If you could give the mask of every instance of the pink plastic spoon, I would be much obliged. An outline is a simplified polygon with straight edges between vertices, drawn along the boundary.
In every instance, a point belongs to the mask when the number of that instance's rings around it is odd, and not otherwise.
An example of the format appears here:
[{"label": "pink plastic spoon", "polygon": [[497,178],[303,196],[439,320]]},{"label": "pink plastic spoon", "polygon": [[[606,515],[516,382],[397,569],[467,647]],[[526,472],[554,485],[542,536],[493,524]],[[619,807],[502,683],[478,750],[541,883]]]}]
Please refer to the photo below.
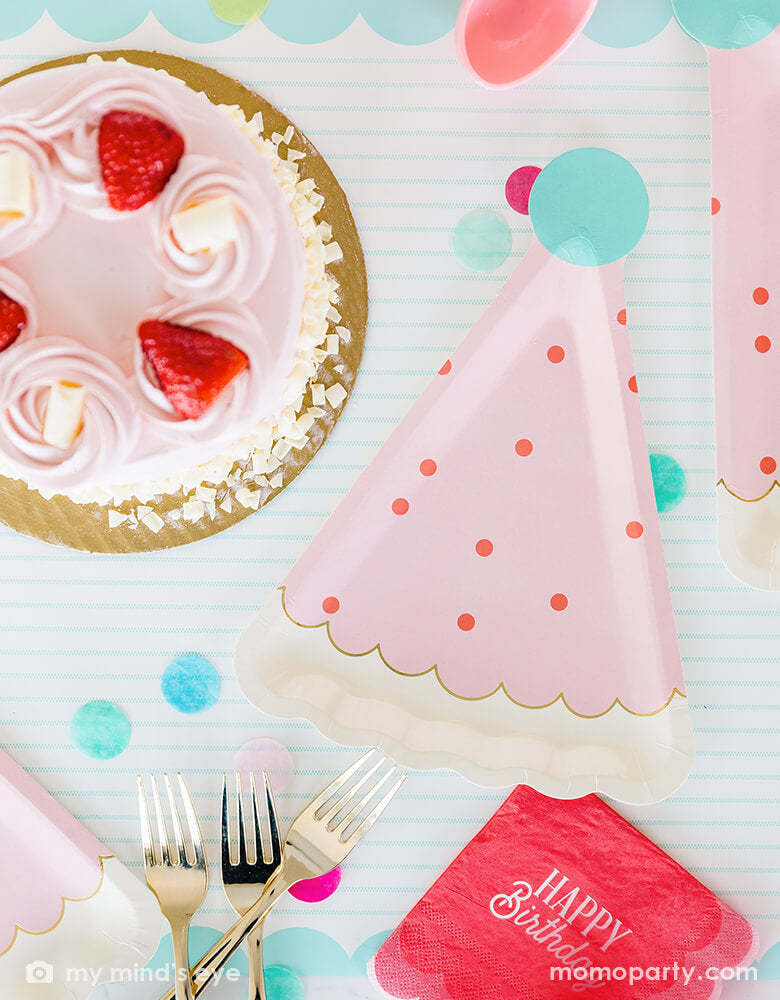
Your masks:
[{"label": "pink plastic spoon", "polygon": [[463,0],[455,30],[457,51],[462,64],[484,86],[491,89],[509,88],[518,84],[539,72],[561,54],[581,32],[595,8],[597,0]]}]

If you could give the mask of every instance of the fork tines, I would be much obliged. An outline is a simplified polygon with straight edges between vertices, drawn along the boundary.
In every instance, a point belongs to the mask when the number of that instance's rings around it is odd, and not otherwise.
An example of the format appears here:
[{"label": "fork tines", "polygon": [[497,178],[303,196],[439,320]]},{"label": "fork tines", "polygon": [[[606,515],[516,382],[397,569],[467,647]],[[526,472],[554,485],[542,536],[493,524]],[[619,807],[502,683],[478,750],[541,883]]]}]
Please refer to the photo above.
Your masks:
[{"label": "fork tines", "polygon": [[[231,796],[228,774],[224,774],[222,800],[222,859],[223,869],[228,867],[264,865],[276,869],[281,859],[281,846],[277,824],[273,795],[267,773],[262,773],[264,794],[260,797],[254,772],[249,772],[250,794],[250,807],[248,816],[244,801],[241,773],[235,772],[235,793]],[[233,852],[234,840],[231,828],[230,798],[236,799],[237,834],[235,840],[237,851]],[[267,829],[264,836],[263,825]]]},{"label": "fork tines", "polygon": [[[394,764],[380,776],[379,772],[388,763],[389,757],[374,747],[337,778],[318,795],[308,808],[316,819],[325,823],[329,831],[337,832],[342,844],[361,839],[379,817],[408,777]],[[371,763],[377,752],[380,756]],[[370,764],[361,776],[361,770]]]},{"label": "fork tines", "polygon": [[163,774],[169,811],[169,819],[174,838],[172,843],[156,775],[151,775],[149,781],[155,818],[156,836],[152,826],[145,781],[142,775],[138,775],[138,786],[142,836],[145,864],[147,868],[163,866],[202,867],[204,863],[204,849],[198,822],[190,796],[181,773],[177,773],[179,791],[184,809],[187,831],[183,831],[180,814],[169,775]]}]

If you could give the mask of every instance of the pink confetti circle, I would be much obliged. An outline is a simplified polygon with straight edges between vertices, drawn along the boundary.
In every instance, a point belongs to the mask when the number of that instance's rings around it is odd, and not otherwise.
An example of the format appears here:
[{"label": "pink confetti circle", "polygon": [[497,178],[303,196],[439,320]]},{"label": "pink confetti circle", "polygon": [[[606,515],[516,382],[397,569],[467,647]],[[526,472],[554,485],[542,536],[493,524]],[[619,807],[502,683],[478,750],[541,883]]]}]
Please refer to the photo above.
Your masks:
[{"label": "pink confetti circle", "polygon": [[340,885],[341,879],[341,868],[337,867],[330,872],[319,877],[297,883],[289,891],[292,896],[303,902],[320,902],[330,897]]},{"label": "pink confetti circle", "polygon": [[532,187],[538,176],[541,172],[541,168],[530,165],[517,168],[509,177],[506,182],[505,189],[506,200],[512,209],[521,214],[529,215],[529,200]]},{"label": "pink confetti circle", "polygon": [[238,750],[234,757],[234,770],[244,773],[252,771],[259,775],[266,770],[275,795],[284,791],[291,785],[294,772],[293,759],[288,749],[276,740],[267,738],[257,738],[247,742]]}]

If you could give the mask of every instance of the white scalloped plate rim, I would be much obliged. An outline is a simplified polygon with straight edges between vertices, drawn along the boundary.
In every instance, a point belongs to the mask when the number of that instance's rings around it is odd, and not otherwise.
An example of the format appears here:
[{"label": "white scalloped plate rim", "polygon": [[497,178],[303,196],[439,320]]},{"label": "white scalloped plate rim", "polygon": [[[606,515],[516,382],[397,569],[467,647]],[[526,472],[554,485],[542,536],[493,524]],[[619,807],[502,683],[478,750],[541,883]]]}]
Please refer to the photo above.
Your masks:
[{"label": "white scalloped plate rim", "polygon": [[[236,655],[236,675],[244,694],[261,710],[280,717],[308,719],[328,738],[346,745],[379,745],[398,762],[416,769],[451,768],[476,784],[498,788],[524,783],[553,798],[576,798],[594,791],[630,804],[651,804],[673,793],[687,777],[695,754],[686,698],[675,694],[664,710],[650,716],[636,716],[617,706],[593,720],[572,714],[560,701],[541,709],[521,708],[499,692],[477,702],[450,697],[431,673],[412,677],[390,671],[374,650],[358,658],[341,654],[331,645],[323,629],[298,627],[286,616],[280,590],[274,593],[240,638]],[[408,711],[411,703],[428,710],[428,717]],[[356,662],[363,685],[358,685]]]}]

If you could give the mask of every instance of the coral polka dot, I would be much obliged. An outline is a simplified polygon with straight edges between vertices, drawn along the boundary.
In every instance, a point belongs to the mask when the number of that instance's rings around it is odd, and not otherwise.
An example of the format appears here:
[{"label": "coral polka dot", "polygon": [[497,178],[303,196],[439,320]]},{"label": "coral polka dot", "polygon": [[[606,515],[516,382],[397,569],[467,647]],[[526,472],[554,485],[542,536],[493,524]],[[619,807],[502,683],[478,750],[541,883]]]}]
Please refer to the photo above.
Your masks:
[{"label": "coral polka dot", "polygon": [[516,442],[515,450],[518,455],[522,457],[527,457],[533,452],[533,445],[531,441],[527,439],[521,439]]},{"label": "coral polka dot", "polygon": [[617,314],[617,321],[620,325],[627,326],[627,313],[625,308],[620,310]]},{"label": "coral polka dot", "polygon": [[718,198],[713,197],[711,200],[711,209],[712,215],[716,215],[721,210],[721,204]]},{"label": "coral polka dot", "polygon": [[548,359],[552,364],[557,364],[563,361],[565,356],[565,352],[563,348],[557,345],[554,345],[548,349],[547,354]]},{"label": "coral polka dot", "polygon": [[753,290],[753,298],[756,304],[763,305],[767,303],[770,297],[767,289],[760,286]]},{"label": "coral polka dot", "polygon": [[775,459],[769,456],[766,456],[760,460],[760,468],[762,472],[768,475],[774,474],[777,468],[777,464]]},{"label": "coral polka dot", "polygon": [[764,335],[761,335],[755,339],[755,350],[763,354],[768,352],[772,345],[770,338]]},{"label": "coral polka dot", "polygon": [[459,629],[463,631],[469,631],[473,629],[475,625],[475,619],[471,614],[465,613],[459,616],[457,622]]},{"label": "coral polka dot", "polygon": [[478,555],[484,557],[490,556],[492,554],[494,547],[492,542],[488,539],[481,539],[476,543],[475,550]]},{"label": "coral polka dot", "polygon": [[631,392],[638,393],[637,377],[633,374],[628,381],[628,386]]},{"label": "coral polka dot", "polygon": [[562,611],[566,609],[568,605],[568,598],[563,593],[557,593],[552,596],[550,600],[550,605],[553,610],[558,611]]},{"label": "coral polka dot", "polygon": [[419,470],[422,475],[428,477],[433,476],[437,470],[437,463],[431,459],[424,459],[419,466]]},{"label": "coral polka dot", "polygon": [[643,525],[637,521],[631,521],[626,526],[626,533],[630,539],[638,539],[643,533]]},{"label": "coral polka dot", "polygon": [[334,614],[340,609],[340,601],[334,596],[327,596],[322,603],[322,609],[327,614]]},{"label": "coral polka dot", "polygon": [[438,375],[445,375],[449,374],[452,368],[452,364],[450,360],[447,360],[442,366],[439,370]]},{"label": "coral polka dot", "polygon": [[409,503],[407,499],[400,497],[394,500],[392,504],[392,510],[397,516],[405,515],[409,509]]}]

